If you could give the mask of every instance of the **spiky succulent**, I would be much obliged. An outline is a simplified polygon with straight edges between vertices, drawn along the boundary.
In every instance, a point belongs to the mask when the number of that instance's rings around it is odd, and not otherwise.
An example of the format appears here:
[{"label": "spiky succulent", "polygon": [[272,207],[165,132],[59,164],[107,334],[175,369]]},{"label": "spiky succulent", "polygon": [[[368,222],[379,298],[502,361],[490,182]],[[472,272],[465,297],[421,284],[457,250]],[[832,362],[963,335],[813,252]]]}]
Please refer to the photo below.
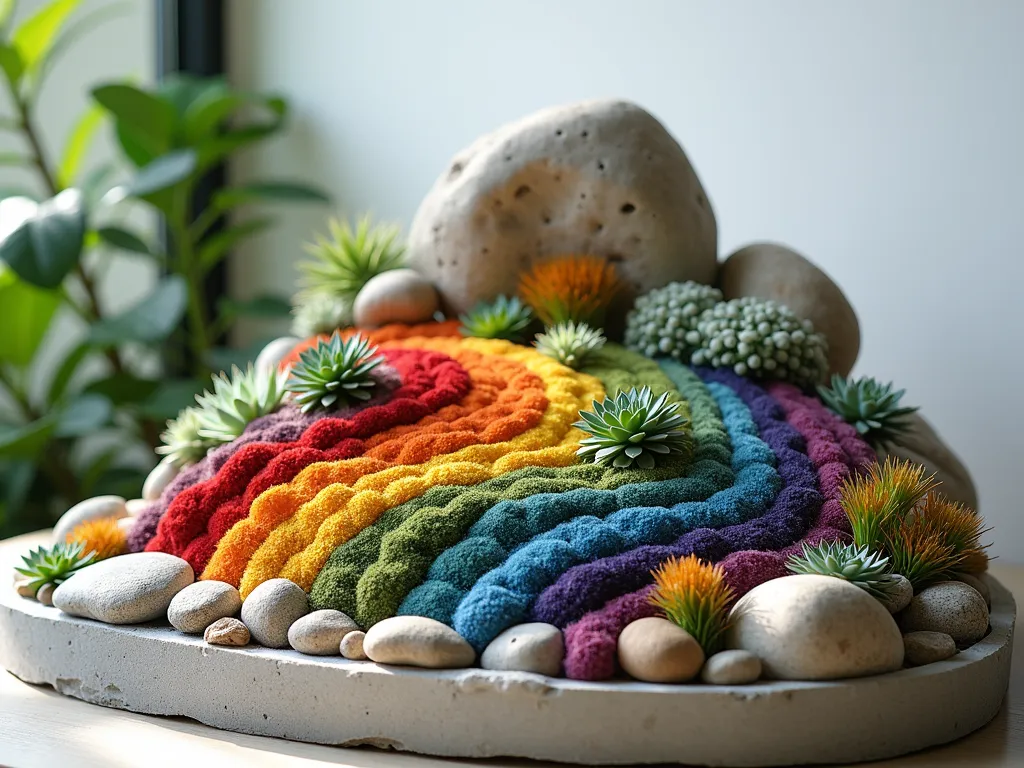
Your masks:
[{"label": "spiky succulent", "polygon": [[250,363],[244,371],[233,365],[230,377],[222,372],[212,377],[213,393],[207,390],[196,396],[199,425],[198,436],[219,443],[229,442],[239,437],[247,425],[256,418],[273,412],[281,403],[287,373],[278,370],[264,369],[258,370]]},{"label": "spiky succulent", "polygon": [[170,461],[179,468],[197,462],[203,458],[211,448],[217,446],[218,442],[200,435],[201,424],[198,409],[194,407],[189,407],[182,410],[175,419],[167,421],[167,428],[161,435],[162,444],[155,449],[157,453],[166,457],[164,461]]},{"label": "spiky succulent", "polygon": [[481,302],[469,312],[459,316],[462,326],[460,330],[464,336],[493,339],[504,339],[512,341],[520,341],[533,318],[532,310],[517,298],[501,295],[493,303]]},{"label": "spiky succulent", "polygon": [[51,548],[38,547],[22,557],[23,565],[14,567],[17,572],[27,579],[29,587],[34,593],[47,584],[57,586],[77,572],[95,561],[95,552],[86,553],[84,542],[62,543],[54,544]]},{"label": "spiky succulent", "polygon": [[908,417],[919,408],[899,405],[906,390],[894,390],[892,383],[883,384],[871,377],[850,380],[835,373],[831,379],[831,387],[818,386],[818,394],[827,407],[857,429],[858,433],[876,448],[881,448],[891,443],[911,426]]},{"label": "spiky succulent", "polygon": [[739,375],[757,378],[787,380],[802,386],[814,385],[823,379],[828,367],[826,338],[815,331],[810,321],[800,319],[784,305],[751,296],[718,303],[701,314],[694,331],[687,333],[687,340],[696,347],[691,357],[691,364],[730,367]]},{"label": "spiky succulent", "polygon": [[579,411],[582,420],[573,425],[592,436],[582,440],[576,455],[601,465],[624,468],[634,465],[647,469],[655,466],[657,456],[683,452],[689,445],[689,436],[684,428],[689,421],[679,412],[679,402],[669,401],[667,392],[656,398],[648,386],[639,390],[631,389],[620,393],[613,398],[593,402],[592,411]]},{"label": "spiky succulent", "polygon": [[352,305],[350,300],[324,293],[300,293],[294,297],[293,301],[291,333],[301,339],[322,334],[328,334],[352,324]]},{"label": "spiky succulent", "polygon": [[668,355],[688,363],[697,345],[687,340],[687,333],[696,330],[697,322],[702,313],[723,300],[723,295],[718,289],[691,281],[670,283],[662,288],[655,289],[637,298],[634,307],[627,315],[624,341],[628,347],[649,357]]},{"label": "spiky succulent", "polygon": [[305,296],[319,293],[353,302],[357,294],[369,279],[380,273],[401,267],[404,261],[405,246],[400,239],[400,230],[397,225],[372,223],[370,217],[364,215],[353,229],[348,222],[332,219],[328,222],[329,236],[317,234],[313,242],[306,245],[306,250],[312,258],[299,263],[300,281]]},{"label": "spiky succulent", "polygon": [[886,598],[898,585],[890,576],[889,559],[880,553],[872,551],[868,548],[837,542],[824,542],[814,546],[802,545],[802,555],[793,555],[786,561],[787,569],[796,574],[814,574],[836,577],[850,582],[878,598]]},{"label": "spiky succulent", "polygon": [[340,333],[335,332],[328,341],[319,340],[316,345],[302,352],[299,361],[293,368],[285,386],[304,413],[319,408],[326,408],[370,399],[376,381],[370,374],[385,358],[376,354],[378,349],[359,333],[343,340]]},{"label": "spiky succulent", "polygon": [[547,328],[545,332],[536,336],[535,345],[538,351],[573,369],[578,369],[588,355],[601,349],[607,341],[600,330],[593,329],[585,323],[565,322]]}]

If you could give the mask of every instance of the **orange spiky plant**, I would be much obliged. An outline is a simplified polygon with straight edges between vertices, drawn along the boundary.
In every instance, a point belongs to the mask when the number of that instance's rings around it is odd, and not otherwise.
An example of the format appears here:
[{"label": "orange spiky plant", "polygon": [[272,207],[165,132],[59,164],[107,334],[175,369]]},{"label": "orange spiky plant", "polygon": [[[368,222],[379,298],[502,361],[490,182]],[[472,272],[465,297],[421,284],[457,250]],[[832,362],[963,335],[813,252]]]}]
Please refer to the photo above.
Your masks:
[{"label": "orange spiky plant", "polygon": [[127,550],[127,541],[125,532],[118,523],[118,518],[109,517],[85,521],[74,527],[65,540],[70,543],[82,543],[84,552],[95,552],[95,559],[100,560],[124,554]]},{"label": "orange spiky plant", "polygon": [[889,458],[884,465],[874,464],[866,475],[856,475],[847,480],[841,491],[841,504],[851,524],[855,544],[859,547],[880,548],[886,532],[903,520],[914,507],[936,484],[933,476],[925,477],[925,470],[923,466]]},{"label": "orange spiky plant", "polygon": [[888,556],[892,571],[906,577],[916,589],[938,580],[948,578],[955,572],[977,572],[987,567],[987,558],[979,539],[986,530],[982,520],[974,510],[950,500],[936,490],[935,476],[925,477],[925,468],[907,461],[888,459],[885,464],[873,466],[867,475],[851,479],[842,488],[841,503],[851,524],[856,545],[881,552]]},{"label": "orange spiky plant", "polygon": [[703,562],[693,554],[680,559],[670,558],[653,571],[655,587],[649,598],[651,603],[662,610],[667,618],[688,632],[700,644],[706,655],[710,655],[720,648],[724,633],[728,627],[728,610],[734,596],[733,590],[726,584],[724,570],[719,566]]},{"label": "orange spiky plant", "polygon": [[519,293],[523,300],[531,307],[547,327],[568,322],[585,323],[598,329],[603,326],[605,310],[618,291],[620,283],[613,265],[600,258],[592,256],[570,255],[552,259],[536,264],[521,278]]}]

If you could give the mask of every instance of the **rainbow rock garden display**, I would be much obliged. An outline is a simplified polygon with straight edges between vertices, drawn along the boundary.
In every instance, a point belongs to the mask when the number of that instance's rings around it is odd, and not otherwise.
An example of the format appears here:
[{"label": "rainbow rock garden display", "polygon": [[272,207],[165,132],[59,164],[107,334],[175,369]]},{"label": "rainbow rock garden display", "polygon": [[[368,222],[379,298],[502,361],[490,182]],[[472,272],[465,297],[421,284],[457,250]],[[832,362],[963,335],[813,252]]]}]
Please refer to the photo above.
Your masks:
[{"label": "rainbow rock garden display", "polygon": [[650,113],[625,102],[589,102],[543,111],[487,135],[453,158],[423,202],[406,241],[393,226],[335,221],[307,249],[291,336],[271,343],[251,366],[220,374],[165,430],[160,462],[136,499],[93,497],[66,511],[51,540],[15,553],[13,584],[0,602],[0,657],[16,675],[100,704],[191,717],[222,728],[326,743],[375,745],[445,755],[510,755],[588,763],[682,762],[715,765],[764,765],[873,759],[951,740],[985,724],[1000,707],[1008,676],[1014,605],[1007,591],[986,574],[985,531],[970,476],[899,389],[875,379],[849,377],[860,347],[857,318],[837,285],[805,258],[780,244],[753,243],[719,262],[713,209],[682,149]]}]

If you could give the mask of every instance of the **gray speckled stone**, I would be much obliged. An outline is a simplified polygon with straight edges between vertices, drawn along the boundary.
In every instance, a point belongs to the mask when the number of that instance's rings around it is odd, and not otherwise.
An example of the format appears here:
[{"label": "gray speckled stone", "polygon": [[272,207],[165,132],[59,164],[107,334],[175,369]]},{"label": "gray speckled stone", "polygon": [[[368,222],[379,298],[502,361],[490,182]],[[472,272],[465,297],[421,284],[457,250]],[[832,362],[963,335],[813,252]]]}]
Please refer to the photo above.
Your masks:
[{"label": "gray speckled stone", "polygon": [[761,660],[755,655],[749,652],[741,650],[727,650],[715,654],[708,658],[701,671],[701,679],[706,683],[716,685],[738,685],[756,682],[760,678],[762,670]]},{"label": "gray speckled stone", "polygon": [[901,615],[901,627],[905,633],[920,631],[942,632],[951,636],[958,647],[966,647],[980,640],[988,632],[989,612],[984,599],[974,588],[957,581],[947,581],[926,588],[913,597],[908,607]]},{"label": "gray speckled stone", "polygon": [[957,652],[956,644],[952,637],[945,633],[926,631],[916,631],[904,635],[905,661],[908,665],[915,666],[923,665],[943,660],[952,656]]},{"label": "gray speckled stone", "polygon": [[340,611],[329,609],[325,609],[312,612],[295,621],[288,630],[288,641],[292,648],[302,653],[310,655],[339,655],[341,641],[347,633],[360,629],[355,621]]},{"label": "gray speckled stone", "polygon": [[254,640],[267,647],[283,648],[288,646],[288,631],[293,623],[309,612],[308,599],[305,592],[295,583],[283,578],[275,578],[262,583],[253,590],[243,602],[241,610],[241,619],[248,628]]},{"label": "gray speckled stone", "polygon": [[208,580],[193,583],[174,596],[168,608],[167,616],[170,623],[179,631],[189,634],[201,634],[212,623],[222,618],[234,616],[240,610],[242,602],[238,591],[234,586],[220,581]]},{"label": "gray speckled stone", "polygon": [[987,583],[985,574],[971,575],[973,574],[960,573],[962,574],[954,574],[953,579],[961,582],[970,586],[979,592],[985,601],[987,606],[991,609],[991,591]]},{"label": "gray speckled stone", "polygon": [[185,560],[163,552],[141,552],[109,558],[86,567],[61,584],[53,594],[53,604],[66,613],[112,624],[132,624],[146,622],[165,617],[167,609],[174,596],[194,581],[193,569]]},{"label": "gray speckled stone", "polygon": [[910,602],[913,597],[913,588],[909,580],[903,576],[898,574],[893,574],[891,578],[897,583],[892,592],[879,600],[886,608],[890,614],[895,614],[903,610]]},{"label": "gray speckled stone", "polygon": [[500,634],[486,647],[481,656],[480,665],[483,669],[529,672],[551,676],[559,676],[564,654],[564,642],[561,630],[551,624],[536,622],[511,627]]}]

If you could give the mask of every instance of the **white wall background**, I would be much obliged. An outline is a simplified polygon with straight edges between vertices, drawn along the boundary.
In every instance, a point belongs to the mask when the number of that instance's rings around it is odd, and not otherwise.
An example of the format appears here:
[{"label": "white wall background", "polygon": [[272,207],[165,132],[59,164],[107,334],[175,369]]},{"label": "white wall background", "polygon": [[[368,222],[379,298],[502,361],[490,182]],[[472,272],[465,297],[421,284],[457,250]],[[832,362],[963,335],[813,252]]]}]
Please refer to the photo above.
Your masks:
[{"label": "white wall background", "polygon": [[[825,268],[846,291],[862,319],[863,345],[857,372],[897,381],[964,458],[979,485],[982,510],[994,526],[995,554],[1024,562],[1024,518],[1020,503],[1024,455],[1024,355],[1021,289],[1024,281],[1024,47],[1024,3],[1008,0],[693,1],[687,0],[430,0],[234,0],[232,11],[232,67],[237,84],[286,92],[295,108],[296,122],[289,136],[248,159],[239,173],[306,178],[330,189],[347,215],[367,210],[409,223],[420,199],[454,153],[481,133],[543,106],[592,97],[618,96],[635,100],[657,115],[686,148],[715,207],[723,256],[752,239],[774,239],[791,244]],[[290,286],[301,242],[323,221],[323,211],[291,211],[283,228],[235,257],[234,286],[244,295]]]}]

